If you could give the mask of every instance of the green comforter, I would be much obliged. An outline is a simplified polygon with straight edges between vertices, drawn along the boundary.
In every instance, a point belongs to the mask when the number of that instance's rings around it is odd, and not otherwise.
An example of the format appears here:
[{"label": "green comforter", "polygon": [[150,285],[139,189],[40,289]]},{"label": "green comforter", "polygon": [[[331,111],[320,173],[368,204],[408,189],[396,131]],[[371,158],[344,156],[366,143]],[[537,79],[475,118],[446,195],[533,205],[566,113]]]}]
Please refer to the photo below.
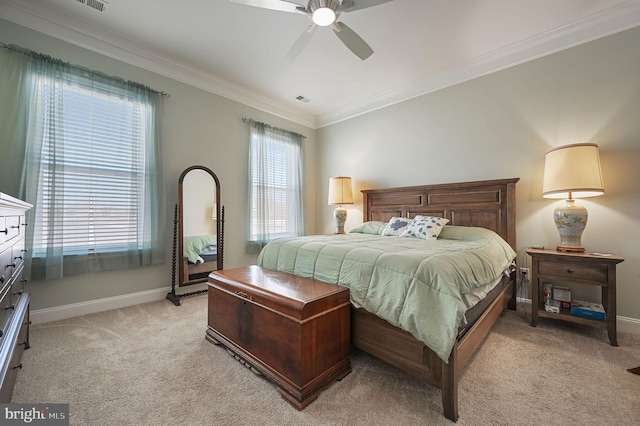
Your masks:
[{"label": "green comforter", "polygon": [[352,302],[411,334],[424,343],[447,362],[465,311],[461,295],[473,288],[487,284],[503,273],[517,256],[510,246],[495,233],[484,228],[445,226],[437,240],[425,240],[408,237],[383,236],[357,233],[326,236],[310,236],[276,239],[267,244],[259,255],[258,265],[266,268],[349,287]]}]

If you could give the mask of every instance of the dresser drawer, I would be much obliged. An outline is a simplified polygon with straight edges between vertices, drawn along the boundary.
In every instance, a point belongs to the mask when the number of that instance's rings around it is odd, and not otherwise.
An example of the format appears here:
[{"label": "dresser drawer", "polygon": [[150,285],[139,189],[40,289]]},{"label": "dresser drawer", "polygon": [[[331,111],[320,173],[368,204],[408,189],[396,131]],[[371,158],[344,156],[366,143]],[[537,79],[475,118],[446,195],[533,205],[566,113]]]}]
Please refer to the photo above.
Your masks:
[{"label": "dresser drawer", "polygon": [[13,216],[6,216],[6,229],[7,231],[6,236],[6,240],[8,241],[20,235],[20,217],[18,214]]},{"label": "dresser drawer", "polygon": [[11,300],[11,304],[14,305],[24,292],[24,286],[25,282],[24,273],[24,268],[21,266],[17,273],[14,273],[14,279],[12,283],[10,292]]},{"label": "dresser drawer", "polygon": [[10,306],[13,306],[13,303],[11,295],[12,287],[10,283],[4,286],[0,292],[0,338],[3,338],[7,331],[7,328],[9,325],[13,311]]},{"label": "dresser drawer", "polygon": [[27,293],[22,299],[17,307],[16,312],[11,317],[1,343],[3,347],[2,353],[3,355],[2,364],[5,366],[0,374],[0,403],[10,403],[16,379],[18,373],[22,368],[22,355],[24,351],[28,346],[29,332],[29,301],[30,297]]},{"label": "dresser drawer", "polygon": [[14,265],[13,267],[16,272],[24,262],[25,254],[25,238],[21,238],[15,242],[12,247],[12,251],[10,259],[10,264]]},{"label": "dresser drawer", "polygon": [[0,215],[0,244],[4,243],[6,241],[8,233],[8,230],[6,226],[6,217],[2,215]]},{"label": "dresser drawer", "polygon": [[4,403],[10,403],[18,373],[23,368],[21,360],[24,349],[24,345],[18,343],[22,341],[18,341],[15,347],[15,349],[8,365],[5,377],[0,388],[0,401]]},{"label": "dresser drawer", "polygon": [[8,281],[11,277],[14,270],[12,266],[11,258],[12,254],[12,247],[7,247],[0,252],[0,288],[4,287],[4,286]]},{"label": "dresser drawer", "polygon": [[591,265],[579,263],[565,262],[559,263],[550,261],[540,260],[538,270],[539,275],[552,276],[561,280],[563,279],[572,280],[576,279],[600,282],[608,282],[608,270],[606,265]]}]

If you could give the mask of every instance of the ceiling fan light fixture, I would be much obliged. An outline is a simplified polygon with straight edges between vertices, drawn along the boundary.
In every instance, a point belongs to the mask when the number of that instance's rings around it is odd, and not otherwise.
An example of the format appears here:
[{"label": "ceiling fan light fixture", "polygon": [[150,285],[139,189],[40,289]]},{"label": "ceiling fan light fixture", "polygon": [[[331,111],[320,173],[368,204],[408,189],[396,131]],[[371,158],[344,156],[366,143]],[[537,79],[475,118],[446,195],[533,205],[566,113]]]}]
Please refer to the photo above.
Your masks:
[{"label": "ceiling fan light fixture", "polygon": [[321,26],[328,26],[332,24],[336,21],[336,15],[335,11],[330,8],[326,7],[321,7],[313,11],[312,16],[312,20],[316,25]]}]

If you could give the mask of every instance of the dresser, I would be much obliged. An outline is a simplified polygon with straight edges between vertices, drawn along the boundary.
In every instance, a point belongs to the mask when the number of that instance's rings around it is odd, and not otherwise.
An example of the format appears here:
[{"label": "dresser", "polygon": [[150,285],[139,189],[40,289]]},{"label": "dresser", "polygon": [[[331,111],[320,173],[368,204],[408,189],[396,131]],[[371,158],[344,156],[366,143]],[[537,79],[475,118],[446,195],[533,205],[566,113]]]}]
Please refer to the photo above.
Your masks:
[{"label": "dresser", "polygon": [[23,351],[29,347],[29,310],[30,294],[24,291],[24,261],[26,257],[25,236],[27,223],[25,219],[25,214],[32,206],[25,202],[0,192],[0,403],[10,403],[16,378],[18,373],[22,368],[21,360]]}]

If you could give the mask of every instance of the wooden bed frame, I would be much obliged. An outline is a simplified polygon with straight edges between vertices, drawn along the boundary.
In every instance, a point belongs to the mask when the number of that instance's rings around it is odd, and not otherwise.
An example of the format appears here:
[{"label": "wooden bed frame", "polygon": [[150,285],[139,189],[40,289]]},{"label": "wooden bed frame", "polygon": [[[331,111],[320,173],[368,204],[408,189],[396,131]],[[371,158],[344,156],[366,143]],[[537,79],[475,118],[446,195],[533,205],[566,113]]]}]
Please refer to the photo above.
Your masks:
[{"label": "wooden bed frame", "polygon": [[[446,363],[427,347],[408,333],[366,311],[352,307],[351,324],[351,338],[352,344],[380,359],[389,363],[428,383],[441,389],[444,416],[453,421],[458,420],[458,381],[461,372],[485,338],[505,306],[515,310],[515,271],[511,277],[511,281],[471,327],[459,336]],[[392,217],[413,217],[417,214],[449,218],[451,225],[484,227],[497,232],[516,250],[515,206],[515,185],[519,178],[381,189],[363,190],[364,221],[387,221]]]}]

